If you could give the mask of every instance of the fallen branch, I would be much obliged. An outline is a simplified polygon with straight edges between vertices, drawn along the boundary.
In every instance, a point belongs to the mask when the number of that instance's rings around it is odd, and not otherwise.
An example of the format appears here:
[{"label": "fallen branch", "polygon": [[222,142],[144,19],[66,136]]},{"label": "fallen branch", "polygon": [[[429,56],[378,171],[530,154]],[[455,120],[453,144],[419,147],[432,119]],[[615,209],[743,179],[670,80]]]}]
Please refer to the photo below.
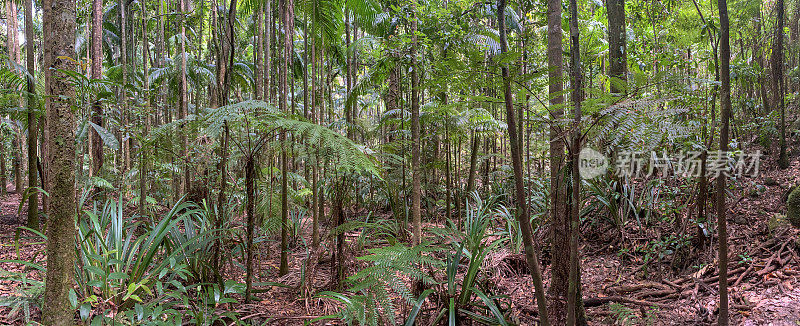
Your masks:
[{"label": "fallen branch", "polygon": [[590,298],[584,299],[584,307],[594,307],[602,305],[611,302],[627,303],[639,305],[644,306],[654,306],[667,308],[672,306],[666,304],[657,302],[642,300],[633,299],[625,297],[619,296],[612,296],[608,297],[604,297]]}]

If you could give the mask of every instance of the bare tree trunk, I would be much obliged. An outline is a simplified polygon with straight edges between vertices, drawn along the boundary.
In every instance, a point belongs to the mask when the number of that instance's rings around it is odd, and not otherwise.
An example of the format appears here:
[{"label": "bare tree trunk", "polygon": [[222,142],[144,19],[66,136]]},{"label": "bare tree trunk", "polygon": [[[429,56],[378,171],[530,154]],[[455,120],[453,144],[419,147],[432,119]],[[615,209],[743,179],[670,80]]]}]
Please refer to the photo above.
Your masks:
[{"label": "bare tree trunk", "polygon": [[[17,35],[18,37],[17,12],[17,6],[15,2],[11,0],[6,1],[7,32],[10,31],[7,35],[7,48],[9,56],[9,60],[13,63],[19,63],[18,44]],[[15,176],[15,192],[19,194],[23,193],[23,181],[21,172],[22,168],[22,155],[23,155],[21,147],[21,131],[15,133],[12,140],[12,150],[15,154],[13,160],[12,160],[13,172]],[[14,69],[13,65],[9,65],[11,69]]]},{"label": "bare tree trunk", "polygon": [[[148,145],[145,141],[140,142],[139,157],[139,207],[139,216],[145,216],[147,203],[146,199],[147,187],[146,179],[147,165],[148,160],[146,148]],[[148,69],[149,49],[147,29],[147,16],[146,7],[142,7],[141,18],[143,58],[143,70],[147,75]],[[151,98],[149,90],[149,78],[143,78],[146,101],[146,113],[141,122],[144,126],[144,132],[145,138],[149,131],[150,126],[149,115],[151,104]]]},{"label": "bare tree trunk", "polygon": [[265,22],[266,26],[266,33],[264,36],[266,41],[264,54],[265,68],[263,72],[264,78],[264,82],[263,97],[270,103],[273,99],[270,92],[271,88],[272,51],[273,19],[272,10],[271,6],[272,0],[266,0],[266,5],[265,12],[266,18]]},{"label": "bare tree trunk", "polygon": [[248,153],[246,158],[245,175],[246,201],[246,215],[247,220],[246,239],[247,250],[246,263],[246,280],[245,303],[249,303],[252,292],[252,283],[253,263],[254,249],[253,251],[254,228],[255,221],[254,214],[255,191],[254,186],[255,172],[254,165],[255,153]]},{"label": "bare tree trunk", "polygon": [[411,31],[412,35],[411,56],[411,126],[412,147],[411,150],[412,162],[411,166],[412,172],[412,205],[411,210],[413,231],[412,234],[412,244],[417,245],[421,243],[422,238],[421,215],[421,196],[420,173],[420,123],[419,118],[420,114],[419,91],[419,82],[417,58],[417,34],[416,3],[412,1],[412,10],[413,14]]},{"label": "bare tree trunk", "polygon": [[626,73],[627,69],[626,32],[625,0],[607,0],[608,22],[609,66],[609,76],[612,77],[610,89],[612,93],[620,93],[625,92],[625,87],[618,83],[623,83],[627,80]]},{"label": "bare tree trunk", "polygon": [[264,25],[262,12],[263,10],[259,2],[259,4],[254,13],[255,17],[254,21],[256,25],[257,34],[256,37],[256,53],[254,53],[255,63],[254,96],[256,100],[263,100],[263,58],[264,44],[263,40],[264,36]]},{"label": "bare tree trunk", "polygon": [[[533,234],[527,206],[521,150],[522,147],[518,138],[518,129],[516,125],[511,86],[511,79],[508,66],[505,62],[501,67],[502,72],[506,114],[512,161],[514,173],[515,190],[516,216],[519,224],[524,246],[526,261],[534,282],[536,299],[541,325],[549,325],[549,320],[547,314],[547,306],[541,272],[538,259],[539,255],[538,249],[533,242]],[[506,32],[505,12],[506,8],[506,0],[498,0],[498,21],[501,53],[506,54],[508,50]]]},{"label": "bare tree trunk", "polygon": [[34,78],[35,74],[34,58],[35,54],[34,38],[33,9],[32,0],[25,0],[25,34],[27,47],[26,54],[26,66],[28,73],[26,78],[27,84],[27,101],[28,137],[27,147],[28,161],[28,185],[31,190],[28,199],[27,226],[35,230],[39,230],[38,203],[38,191],[32,189],[38,185],[37,165],[38,157],[37,151],[38,135],[38,128],[37,117],[35,113],[37,102],[35,95],[35,82]]},{"label": "bare tree trunk", "polygon": [[[721,152],[725,153],[728,149],[729,135],[729,123],[731,107],[730,62],[729,25],[727,0],[718,0],[718,5],[720,24],[720,33],[721,109],[721,116],[720,139],[719,147]],[[718,325],[724,326],[728,324],[728,254],[726,208],[726,176],[724,173],[717,176],[716,199],[719,251],[718,255],[719,263],[719,308]]]},{"label": "bare tree trunk", "polygon": [[0,152],[0,195],[5,196],[7,193],[7,168],[6,164],[5,145],[5,137],[0,135],[0,144],[4,144]]},{"label": "bare tree trunk", "polygon": [[562,73],[563,65],[561,20],[562,16],[561,0],[548,0],[548,76],[550,103],[551,107],[550,112],[550,209],[552,257],[551,280],[549,291],[550,299],[548,309],[550,319],[556,325],[562,325],[566,323],[565,319],[567,315],[566,307],[569,277],[569,222],[567,202],[566,177],[564,160],[565,138],[560,120],[564,110],[560,107],[564,100],[562,94],[563,88]]},{"label": "bare tree trunk", "polygon": [[[220,161],[218,167],[220,175],[219,192],[217,202],[217,211],[214,230],[222,230],[223,219],[226,217],[225,210],[227,203],[226,193],[227,183],[228,145],[229,139],[229,129],[227,121],[223,121],[223,127],[224,131],[220,142]],[[222,245],[222,239],[216,238],[213,251],[212,268],[215,274],[216,282],[222,284],[222,279],[220,271],[220,264]]]},{"label": "bare tree trunk", "polygon": [[580,187],[581,183],[579,155],[581,148],[582,133],[580,127],[582,102],[584,97],[583,90],[583,78],[581,70],[580,51],[580,41],[577,5],[576,0],[570,0],[570,37],[571,81],[572,91],[573,117],[571,151],[571,169],[572,183],[571,188],[572,192],[568,232],[569,236],[569,262],[567,304],[567,325],[586,325],[585,314],[581,296],[581,276],[579,250],[580,214],[581,206]]},{"label": "bare tree trunk", "polygon": [[[283,92],[282,90],[281,94],[282,112],[288,112],[286,98],[287,94],[293,94],[287,90],[289,79],[292,75],[289,69],[293,54],[293,40],[294,0],[284,0],[285,4],[284,11],[284,47],[283,70],[281,74]],[[288,273],[288,193],[288,182],[287,177],[288,167],[288,154],[285,149],[281,154],[282,183],[281,186],[281,217],[282,221],[281,226],[281,260],[279,270],[279,275],[284,275]],[[286,142],[286,135],[284,131],[281,135],[281,140]]]},{"label": "bare tree trunk", "polygon": [[76,69],[74,62],[61,57],[73,58],[76,54],[74,47],[74,33],[76,29],[75,0],[45,0],[43,4],[43,28],[45,55],[43,69],[50,72],[46,77],[47,115],[51,120],[47,122],[49,131],[47,141],[54,150],[47,153],[51,197],[47,227],[47,267],[44,297],[42,309],[42,321],[44,325],[63,326],[74,325],[73,320],[74,315],[67,295],[73,284],[75,253],[74,247],[75,235],[76,197],[75,190],[75,136],[73,132],[75,124],[75,117],[72,108],[72,100],[75,95],[75,91],[64,71],[71,71]]},{"label": "bare tree trunk", "polygon": [[784,65],[783,45],[784,33],[784,19],[785,13],[783,0],[776,0],[777,18],[774,39],[774,45],[772,53],[772,70],[773,74],[772,83],[775,104],[779,105],[780,113],[780,124],[779,129],[781,133],[779,143],[780,150],[778,164],[781,169],[786,169],[789,165],[787,154],[786,141],[785,100],[785,94],[783,73]]},{"label": "bare tree trunk", "polygon": [[479,137],[476,132],[473,131],[472,134],[471,146],[470,157],[470,165],[468,175],[468,179],[465,197],[466,199],[474,189],[475,179],[476,175],[477,165],[478,152],[480,141]]},{"label": "bare tree trunk", "polygon": [[[98,79],[102,78],[102,65],[103,61],[102,52],[102,35],[103,29],[102,25],[103,19],[103,0],[93,0],[92,7],[91,42],[91,55],[92,59],[91,66],[91,79]],[[99,176],[103,165],[103,142],[98,132],[91,127],[92,159],[92,166],[91,171],[92,175]],[[91,122],[99,126],[103,127],[103,109],[99,100],[93,102]]]},{"label": "bare tree trunk", "polygon": [[[180,85],[179,104],[178,119],[181,120],[186,118],[188,114],[188,102],[187,65],[186,54],[187,56],[185,37],[186,33],[185,22],[188,11],[186,7],[186,0],[179,0],[179,9],[181,13],[180,18],[180,51],[181,55],[180,64],[181,74]],[[186,122],[180,123],[180,156],[184,163],[184,171],[182,181],[183,188],[179,193],[186,194],[191,190],[190,177],[190,158],[188,155],[188,130]]]}]

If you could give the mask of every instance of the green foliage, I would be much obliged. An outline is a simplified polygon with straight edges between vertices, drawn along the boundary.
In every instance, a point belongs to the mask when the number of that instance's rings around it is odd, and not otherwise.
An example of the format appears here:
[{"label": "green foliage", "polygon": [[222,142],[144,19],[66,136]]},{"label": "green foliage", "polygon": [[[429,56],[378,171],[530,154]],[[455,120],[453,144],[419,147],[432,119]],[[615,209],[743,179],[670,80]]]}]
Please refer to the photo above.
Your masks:
[{"label": "green foliage", "polygon": [[794,227],[800,227],[800,187],[795,187],[790,193],[787,200],[786,204],[787,208],[787,213],[786,217]]},{"label": "green foliage", "polygon": [[327,316],[320,319],[340,318],[348,324],[371,325],[378,325],[379,321],[395,324],[395,305],[392,301],[391,295],[396,294],[409,303],[415,302],[415,298],[406,283],[406,279],[420,280],[426,284],[434,284],[435,280],[425,273],[425,269],[442,265],[441,261],[430,255],[440,250],[428,243],[424,243],[417,246],[411,247],[400,244],[379,248],[369,249],[370,255],[358,258],[359,260],[368,262],[370,266],[349,277],[348,281],[352,286],[348,291],[356,294],[350,295],[326,291],[318,294],[322,297],[333,299],[343,303],[344,307],[335,315]]},{"label": "green foliage", "polygon": [[[22,271],[7,271],[0,269],[0,281],[8,282],[16,285],[14,292],[8,295],[0,296],[0,307],[4,307],[8,309],[6,320],[12,320],[22,313],[22,320],[27,324],[33,323],[33,307],[41,307],[45,288],[43,280],[45,268],[39,264],[31,262],[19,260],[0,260],[0,263],[7,263],[19,264],[23,266]],[[36,278],[32,278],[27,275],[31,272],[38,275]]]},{"label": "green foliage", "polygon": [[190,256],[204,252],[196,247],[202,248],[208,239],[208,233],[199,234],[195,231],[194,222],[199,211],[194,204],[178,203],[158,221],[149,225],[142,222],[136,222],[124,216],[123,209],[124,205],[113,200],[109,200],[100,211],[96,206],[90,210],[84,210],[84,217],[77,222],[78,233],[76,279],[81,290],[80,296],[85,300],[80,309],[91,309],[85,305],[102,302],[111,302],[117,307],[128,308],[135,304],[144,302],[144,294],[153,296],[153,287],[156,282],[181,279],[186,280],[191,274],[186,266],[199,263]]},{"label": "green foliage", "polygon": [[658,311],[658,307],[652,307],[643,314],[645,316],[639,317],[634,310],[621,304],[615,303],[610,303],[609,308],[614,318],[614,324],[627,326],[630,325],[654,325],[656,321]]}]

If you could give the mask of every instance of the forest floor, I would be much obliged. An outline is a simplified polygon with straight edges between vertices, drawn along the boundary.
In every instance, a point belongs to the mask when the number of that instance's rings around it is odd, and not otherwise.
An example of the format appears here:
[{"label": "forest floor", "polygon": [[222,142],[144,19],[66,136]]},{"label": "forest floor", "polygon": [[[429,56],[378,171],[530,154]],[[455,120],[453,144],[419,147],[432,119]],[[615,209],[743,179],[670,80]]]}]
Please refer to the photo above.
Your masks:
[{"label": "forest floor", "polygon": [[[661,260],[647,258],[641,252],[660,236],[661,228],[666,233],[670,226],[644,228],[626,227],[625,236],[609,241],[608,236],[616,231],[585,226],[581,260],[583,290],[588,322],[593,325],[618,324],[692,325],[715,323],[718,299],[718,278],[715,241],[701,245],[688,245]],[[765,157],[759,177],[738,179],[729,202],[730,284],[731,320],[733,325],[800,325],[800,243],[796,242],[798,230],[792,228],[782,218],[786,211],[785,196],[791,187],[800,184],[800,163],[795,154],[789,170],[777,170],[773,157]],[[262,300],[251,304],[221,305],[218,310],[237,310],[241,318],[254,324],[299,325],[316,317],[334,313],[338,304],[328,299],[299,296],[297,288],[273,286],[256,295]],[[494,293],[506,295],[511,317],[522,325],[535,325],[537,314],[531,277],[527,275],[523,256],[502,249],[487,256],[488,285]],[[36,238],[23,237],[16,241],[17,228],[25,224],[26,216],[18,214],[20,195],[10,194],[0,199],[0,260],[15,259],[44,263],[45,255],[44,244]],[[307,253],[302,248],[292,251],[290,262],[290,273],[282,278],[277,275],[279,263],[279,243],[271,241],[261,246],[255,282],[271,281],[293,286],[300,284],[300,267]],[[330,257],[319,256],[320,264],[316,265],[312,292],[330,288]],[[365,250],[355,250],[352,245],[347,256],[350,274],[365,263],[354,258],[366,254]],[[21,312],[14,316],[8,315],[8,308],[0,306],[0,324],[22,324]],[[16,293],[15,284],[0,279],[0,298]],[[226,266],[228,278],[244,280],[244,272],[232,266]],[[23,271],[23,265],[3,261],[0,270]],[[546,288],[549,277],[549,265],[546,258],[543,265]],[[401,310],[409,308],[398,301]],[[337,324],[334,320],[318,324]],[[353,239],[357,234],[348,234],[348,239]]]}]

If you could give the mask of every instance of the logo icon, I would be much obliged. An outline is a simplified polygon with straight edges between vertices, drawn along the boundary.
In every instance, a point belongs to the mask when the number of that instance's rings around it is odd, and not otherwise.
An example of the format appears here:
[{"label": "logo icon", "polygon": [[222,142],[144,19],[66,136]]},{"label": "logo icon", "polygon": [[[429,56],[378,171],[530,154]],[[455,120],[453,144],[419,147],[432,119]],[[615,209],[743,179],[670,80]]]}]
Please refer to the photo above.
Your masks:
[{"label": "logo icon", "polygon": [[586,147],[582,149],[579,154],[580,176],[584,179],[591,179],[606,173],[608,166],[608,160],[603,154],[591,148]]}]

